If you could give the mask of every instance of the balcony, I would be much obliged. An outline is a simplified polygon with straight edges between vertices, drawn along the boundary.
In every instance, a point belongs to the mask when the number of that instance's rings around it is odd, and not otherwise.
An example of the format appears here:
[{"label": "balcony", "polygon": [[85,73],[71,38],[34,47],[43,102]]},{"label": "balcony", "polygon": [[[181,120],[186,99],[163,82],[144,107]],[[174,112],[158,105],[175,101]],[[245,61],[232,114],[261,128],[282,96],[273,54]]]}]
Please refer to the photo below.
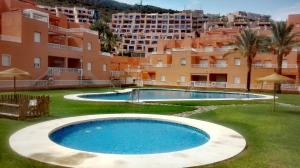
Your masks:
[{"label": "balcony", "polygon": [[195,68],[208,68],[209,66],[209,64],[192,64],[192,67]]},{"label": "balcony", "polygon": [[227,68],[229,66],[226,64],[210,64],[211,67],[216,68]]},{"label": "balcony", "polygon": [[83,49],[78,47],[69,46],[58,44],[52,43],[48,43],[48,47],[50,48],[59,49],[67,49],[78,52],[83,52]]},{"label": "balcony", "polygon": [[36,10],[32,9],[26,9],[24,10],[23,11],[23,16],[24,16],[31,19],[37,20],[42,22],[49,23],[49,14]]},{"label": "balcony", "polygon": [[0,33],[0,40],[2,41],[6,41],[20,43],[22,42],[21,37],[6,35],[1,35]]},{"label": "balcony", "polygon": [[72,73],[81,74],[82,70],[83,69],[72,68],[56,67],[48,67],[48,75],[51,75],[65,73]]},{"label": "balcony", "polygon": [[[252,67],[255,68],[271,68],[269,69],[277,68],[277,64],[253,64]],[[282,69],[296,69],[300,67],[300,65],[298,64],[282,64]]]}]

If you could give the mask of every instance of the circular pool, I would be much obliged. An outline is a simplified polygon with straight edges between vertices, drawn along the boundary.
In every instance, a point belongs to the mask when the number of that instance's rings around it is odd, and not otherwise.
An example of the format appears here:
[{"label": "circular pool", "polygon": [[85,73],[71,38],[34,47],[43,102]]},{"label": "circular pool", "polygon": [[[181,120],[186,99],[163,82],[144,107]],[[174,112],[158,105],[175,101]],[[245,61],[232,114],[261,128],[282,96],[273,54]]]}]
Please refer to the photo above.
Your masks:
[{"label": "circular pool", "polygon": [[25,157],[42,162],[63,167],[73,167],[86,168],[103,167],[107,168],[114,167],[130,168],[143,167],[155,168],[176,167],[190,167],[210,164],[226,160],[238,154],[243,151],[246,145],[246,141],[240,134],[233,130],[219,125],[204,121],[172,116],[141,114],[109,114],[105,115],[92,115],[66,118],[48,121],[33,125],[22,129],[13,134],[9,139],[9,143],[12,149],[17,153]]},{"label": "circular pool", "polygon": [[272,96],[265,95],[259,94],[246,93],[234,92],[228,92],[206,91],[187,90],[173,89],[125,89],[123,90],[118,90],[113,92],[95,93],[88,93],[67,95],[63,98],[74,100],[90,101],[111,102],[144,102],[167,101],[191,101],[212,100],[255,100],[272,99]]},{"label": "circular pool", "polygon": [[170,152],[178,151],[187,149],[202,145],[209,140],[209,136],[201,130],[188,126],[180,124],[169,122],[153,120],[137,119],[124,119],[120,120],[107,120],[87,122],[68,126],[60,129],[54,132],[49,136],[51,140],[61,145],[71,148],[85,151],[94,152],[118,154],[148,154]]}]

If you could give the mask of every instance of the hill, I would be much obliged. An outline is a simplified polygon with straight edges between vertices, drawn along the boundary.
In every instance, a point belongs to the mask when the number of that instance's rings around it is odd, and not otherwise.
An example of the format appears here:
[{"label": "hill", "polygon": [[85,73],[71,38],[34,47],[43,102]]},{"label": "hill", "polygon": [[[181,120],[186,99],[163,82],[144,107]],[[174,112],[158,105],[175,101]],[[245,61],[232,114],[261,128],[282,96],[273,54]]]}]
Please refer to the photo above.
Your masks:
[{"label": "hill", "polygon": [[173,13],[177,12],[177,11],[169,9],[164,9],[159,7],[148,5],[142,5],[142,6],[137,4],[133,5],[128,4],[115,1],[116,0],[35,0],[38,4],[52,6],[70,6],[68,7],[76,6],[80,6],[90,8],[97,9],[101,14],[110,18],[112,13],[125,12],[137,12],[141,11],[144,13]]}]

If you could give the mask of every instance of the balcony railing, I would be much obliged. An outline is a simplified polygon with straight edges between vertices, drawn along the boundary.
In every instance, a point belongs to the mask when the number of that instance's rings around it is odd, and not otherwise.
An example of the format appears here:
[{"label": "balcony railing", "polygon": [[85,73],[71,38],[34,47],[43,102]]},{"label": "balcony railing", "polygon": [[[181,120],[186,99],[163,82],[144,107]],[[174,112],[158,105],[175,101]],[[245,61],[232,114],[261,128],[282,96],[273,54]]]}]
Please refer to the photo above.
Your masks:
[{"label": "balcony railing", "polygon": [[2,35],[4,34],[0,35],[0,40],[2,41],[6,41],[20,43],[22,42],[21,37],[6,35]]},{"label": "balcony railing", "polygon": [[51,25],[50,24],[49,29],[56,32],[61,32],[76,33],[81,33],[83,32],[91,34],[98,35],[98,33],[99,32],[88,29],[84,28],[72,28],[68,29],[61,27],[53,25]]},{"label": "balcony railing", "polygon": [[201,64],[192,64],[192,67],[195,68],[208,68],[209,66],[209,64],[203,64],[199,63]]},{"label": "balcony railing", "polygon": [[81,32],[93,34],[98,36],[98,32],[97,31],[89,30],[91,29],[81,28],[72,28],[68,30],[70,31],[68,32],[74,32],[72,33]]},{"label": "balcony railing", "polygon": [[226,64],[210,64],[211,67],[220,68],[225,68],[229,66]]},{"label": "balcony railing", "polygon": [[49,25],[49,29],[52,31],[57,32],[68,32],[68,29],[53,25]]},{"label": "balcony railing", "polygon": [[[253,64],[252,67],[255,68],[277,68],[277,64]],[[299,68],[300,66],[299,64],[283,64],[282,67],[284,69],[288,69]]]},{"label": "balcony railing", "polygon": [[71,68],[57,67],[48,67],[48,74],[51,75],[63,73],[72,73],[81,74],[82,70],[82,69],[75,68]]},{"label": "balcony railing", "polygon": [[58,44],[52,43],[48,43],[48,47],[50,48],[61,49],[69,49],[73,51],[80,52],[84,51],[83,50],[82,48],[78,47],[69,46]]}]

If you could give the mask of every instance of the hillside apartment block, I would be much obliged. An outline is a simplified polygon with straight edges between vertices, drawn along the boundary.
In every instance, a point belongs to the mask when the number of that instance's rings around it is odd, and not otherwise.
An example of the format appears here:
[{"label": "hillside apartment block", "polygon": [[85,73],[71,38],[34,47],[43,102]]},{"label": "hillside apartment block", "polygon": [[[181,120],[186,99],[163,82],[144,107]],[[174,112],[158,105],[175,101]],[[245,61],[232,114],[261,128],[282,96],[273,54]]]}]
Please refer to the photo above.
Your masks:
[{"label": "hillside apartment block", "polygon": [[48,6],[39,5],[36,7],[44,9],[57,16],[58,17],[61,15],[63,15],[67,17],[67,21],[71,22],[80,23],[89,23],[91,24],[100,19],[100,15],[98,11],[93,9],[89,9],[81,7],[70,7],[56,6],[54,7]]},{"label": "hillside apartment block", "polygon": [[252,13],[242,12],[231,13],[226,16],[222,16],[217,14],[204,14],[203,10],[185,10],[181,12],[172,14],[166,13],[162,14],[156,13],[149,14],[139,13],[121,13],[113,14],[112,17],[111,30],[122,40],[118,49],[121,52],[132,52],[149,54],[148,53],[157,52],[157,45],[159,40],[166,39],[170,40],[173,39],[185,39],[189,38],[200,37],[200,34],[217,28],[244,28],[267,29],[270,27],[270,16]]},{"label": "hillside apartment block", "polygon": [[58,17],[43,9],[38,8],[34,2],[30,0],[2,0],[0,3],[0,58],[1,56],[0,70],[5,70],[14,67],[27,71],[31,74],[30,80],[47,80],[51,79],[58,80],[109,80],[110,76],[111,55],[100,53],[100,42],[98,38],[98,33],[87,28],[87,25],[68,22],[67,17],[63,16]]}]

